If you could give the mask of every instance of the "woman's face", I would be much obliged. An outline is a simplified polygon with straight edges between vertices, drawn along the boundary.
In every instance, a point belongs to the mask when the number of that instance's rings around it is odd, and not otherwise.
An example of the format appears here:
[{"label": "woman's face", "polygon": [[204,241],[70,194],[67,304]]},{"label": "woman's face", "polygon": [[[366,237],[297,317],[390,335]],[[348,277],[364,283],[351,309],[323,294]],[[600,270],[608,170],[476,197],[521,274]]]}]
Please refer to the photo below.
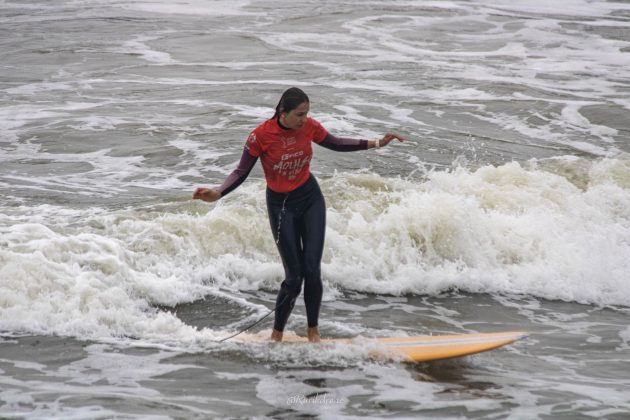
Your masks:
[{"label": "woman's face", "polygon": [[281,113],[281,124],[287,128],[298,130],[302,128],[305,123],[307,119],[307,115],[310,109],[310,102],[303,102],[296,108],[287,113]]}]

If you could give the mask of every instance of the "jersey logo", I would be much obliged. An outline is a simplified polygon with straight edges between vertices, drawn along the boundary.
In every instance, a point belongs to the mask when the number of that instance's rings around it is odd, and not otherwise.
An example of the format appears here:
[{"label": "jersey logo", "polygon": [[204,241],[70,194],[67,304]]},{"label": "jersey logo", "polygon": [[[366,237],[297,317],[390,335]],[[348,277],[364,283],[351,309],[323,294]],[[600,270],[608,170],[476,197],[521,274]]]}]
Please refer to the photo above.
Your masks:
[{"label": "jersey logo", "polygon": [[301,156],[305,153],[301,150],[294,153],[290,153],[282,155],[281,160],[284,161]]},{"label": "jersey logo", "polygon": [[281,137],[281,141],[285,149],[288,148],[288,147],[296,144],[297,140],[295,137]]},{"label": "jersey logo", "polygon": [[253,133],[251,133],[247,139],[245,146],[245,149],[249,151],[250,150],[250,146],[254,145],[257,141],[257,138],[255,134]]}]

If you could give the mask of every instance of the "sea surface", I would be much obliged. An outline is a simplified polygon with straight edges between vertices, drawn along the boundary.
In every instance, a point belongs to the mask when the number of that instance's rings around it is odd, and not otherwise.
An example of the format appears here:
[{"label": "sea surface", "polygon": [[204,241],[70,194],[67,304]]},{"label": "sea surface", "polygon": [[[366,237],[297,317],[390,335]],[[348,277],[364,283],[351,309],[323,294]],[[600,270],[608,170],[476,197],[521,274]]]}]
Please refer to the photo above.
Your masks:
[{"label": "sea surface", "polygon": [[[480,1],[342,0],[334,1],[239,0],[0,0],[0,417],[10,419],[166,419],[255,418],[630,419],[630,3],[626,1],[574,0]],[[272,310],[283,271],[267,220],[263,176],[259,163],[243,185],[214,205],[190,199],[196,186],[218,186],[236,165],[249,132],[271,115],[282,92],[295,85],[310,95],[312,116],[337,136],[372,139],[393,131],[408,139],[378,150],[339,154],[315,145],[312,167],[326,197],[328,223],[323,261],[324,295],[320,326],[323,337],[371,337],[527,330],[529,338],[498,350],[454,360],[419,364],[374,359],[365,345],[294,345],[265,343],[272,317],[232,340],[217,342],[253,323]],[[287,331],[304,335],[306,323],[303,301],[299,299]]]}]

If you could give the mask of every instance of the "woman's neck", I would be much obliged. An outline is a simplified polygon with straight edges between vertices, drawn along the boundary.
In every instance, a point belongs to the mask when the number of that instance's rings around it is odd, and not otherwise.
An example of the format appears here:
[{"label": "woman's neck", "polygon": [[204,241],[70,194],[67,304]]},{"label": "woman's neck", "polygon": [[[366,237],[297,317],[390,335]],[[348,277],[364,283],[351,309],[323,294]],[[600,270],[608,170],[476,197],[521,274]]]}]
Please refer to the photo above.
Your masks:
[{"label": "woman's neck", "polygon": [[290,128],[286,127],[282,124],[280,120],[280,116],[277,116],[277,122],[280,127],[281,128],[285,130],[290,130]]}]

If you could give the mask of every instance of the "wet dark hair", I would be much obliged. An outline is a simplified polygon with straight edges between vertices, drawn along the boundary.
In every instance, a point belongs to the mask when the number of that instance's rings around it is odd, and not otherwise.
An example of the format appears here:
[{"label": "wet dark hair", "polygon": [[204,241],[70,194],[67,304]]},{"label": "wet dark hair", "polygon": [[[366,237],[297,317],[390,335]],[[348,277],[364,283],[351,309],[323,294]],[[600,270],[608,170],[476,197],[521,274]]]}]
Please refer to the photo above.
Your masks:
[{"label": "wet dark hair", "polygon": [[305,92],[300,89],[296,87],[293,87],[288,89],[283,93],[277,106],[276,107],[275,113],[273,118],[279,117],[282,112],[287,113],[295,109],[301,104],[305,102],[311,102]]}]

